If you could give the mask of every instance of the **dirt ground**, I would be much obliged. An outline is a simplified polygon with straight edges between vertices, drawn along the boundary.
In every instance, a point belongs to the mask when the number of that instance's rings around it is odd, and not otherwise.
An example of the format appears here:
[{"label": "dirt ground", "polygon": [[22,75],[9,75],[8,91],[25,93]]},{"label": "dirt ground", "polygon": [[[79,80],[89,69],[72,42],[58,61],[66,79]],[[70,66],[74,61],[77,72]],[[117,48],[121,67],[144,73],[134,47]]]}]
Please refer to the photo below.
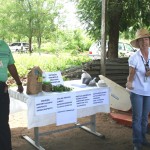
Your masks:
[{"label": "dirt ground", "polygon": [[[41,146],[47,150],[100,150],[133,150],[132,141],[132,130],[130,127],[126,127],[117,123],[113,120],[112,119],[109,114],[99,113],[96,116],[97,124],[96,122],[97,128],[97,132],[101,133],[101,134],[105,135],[105,139],[102,139],[86,132],[83,130],[79,128],[77,128],[63,132],[51,134],[49,135],[40,137],[40,142]],[[23,140],[22,135],[27,135],[31,137],[33,140],[33,129],[27,129],[27,120],[26,111],[16,113],[10,115],[10,124],[12,136],[12,140],[13,150],[37,150],[33,146],[24,139]],[[61,126],[56,128],[55,125],[50,125],[52,126],[48,126],[40,128],[40,131],[52,130],[66,127],[71,125],[67,125]],[[86,117],[84,118],[77,120],[81,123],[88,121],[90,117]],[[143,147],[143,150],[147,150],[150,148]],[[148,139],[150,142],[150,135],[148,135]]]}]

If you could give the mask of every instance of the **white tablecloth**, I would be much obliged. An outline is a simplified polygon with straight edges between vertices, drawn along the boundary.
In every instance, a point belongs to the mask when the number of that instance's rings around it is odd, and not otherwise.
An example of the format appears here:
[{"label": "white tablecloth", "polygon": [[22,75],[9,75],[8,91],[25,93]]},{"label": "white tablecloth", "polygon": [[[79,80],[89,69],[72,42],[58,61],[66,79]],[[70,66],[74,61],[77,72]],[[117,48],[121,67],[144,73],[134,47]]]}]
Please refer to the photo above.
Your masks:
[{"label": "white tablecloth", "polygon": [[[28,127],[29,129],[34,127],[38,127],[45,126],[47,125],[56,123],[56,113],[53,113],[41,115],[35,115],[35,97],[47,95],[57,94],[58,93],[48,92],[42,92],[38,94],[34,95],[27,95],[26,92],[26,86],[24,91],[25,92],[21,94],[16,91],[16,87],[12,88],[10,88],[9,91],[10,96],[14,98],[22,101],[26,103],[27,103],[28,109]],[[86,108],[78,109],[77,112],[77,118],[81,118],[87,116],[89,116],[95,114],[99,112],[103,112],[108,113],[110,112],[110,106],[108,101],[108,104],[100,105]],[[97,87],[90,87],[83,85],[80,82],[82,81],[78,80],[73,80],[71,81],[66,81],[64,84],[67,86],[74,87],[74,90],[77,91],[92,89],[97,89]],[[98,88],[101,89],[107,88],[109,87],[104,87],[102,88]]]}]

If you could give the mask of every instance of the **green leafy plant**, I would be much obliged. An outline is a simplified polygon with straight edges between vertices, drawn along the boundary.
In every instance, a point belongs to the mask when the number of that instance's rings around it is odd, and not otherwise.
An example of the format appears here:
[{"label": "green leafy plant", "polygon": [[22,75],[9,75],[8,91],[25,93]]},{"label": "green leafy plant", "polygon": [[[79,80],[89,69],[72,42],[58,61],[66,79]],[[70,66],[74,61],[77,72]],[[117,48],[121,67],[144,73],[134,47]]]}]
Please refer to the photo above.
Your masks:
[{"label": "green leafy plant", "polygon": [[23,54],[13,53],[14,58],[15,60],[15,64],[17,68],[18,72],[21,77],[26,77],[31,68],[32,68],[35,66],[39,66],[41,69],[42,70],[46,72],[63,71],[68,68],[75,66],[79,66],[86,62],[87,62],[90,60],[87,54],[88,53],[83,53],[79,55],[71,55],[71,54],[67,52],[68,53],[62,52],[64,53],[59,53],[59,55],[51,54],[46,54],[42,53],[40,54],[36,53],[28,54]]}]

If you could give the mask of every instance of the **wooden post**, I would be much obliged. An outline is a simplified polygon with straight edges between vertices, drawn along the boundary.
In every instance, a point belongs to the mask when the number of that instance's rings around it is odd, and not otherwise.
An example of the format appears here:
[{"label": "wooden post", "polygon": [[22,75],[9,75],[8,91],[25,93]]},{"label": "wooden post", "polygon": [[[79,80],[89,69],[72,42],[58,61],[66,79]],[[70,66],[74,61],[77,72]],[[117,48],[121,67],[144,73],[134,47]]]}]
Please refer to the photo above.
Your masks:
[{"label": "wooden post", "polygon": [[101,65],[101,71],[100,71],[102,75],[104,75],[105,77],[106,71],[106,65],[105,67],[106,59],[106,8],[107,0],[102,0],[102,11],[101,15],[102,13],[101,22],[101,60],[100,58],[101,62],[100,61]]}]

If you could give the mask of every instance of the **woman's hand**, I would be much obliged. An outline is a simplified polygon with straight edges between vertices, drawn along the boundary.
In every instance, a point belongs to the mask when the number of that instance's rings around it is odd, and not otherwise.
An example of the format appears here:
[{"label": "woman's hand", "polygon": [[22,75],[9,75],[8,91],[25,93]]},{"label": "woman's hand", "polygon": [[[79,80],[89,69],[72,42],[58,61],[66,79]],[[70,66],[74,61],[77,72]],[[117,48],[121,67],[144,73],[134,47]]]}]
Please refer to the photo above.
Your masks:
[{"label": "woman's hand", "polygon": [[132,82],[127,81],[129,82],[126,83],[126,87],[131,90],[133,89]]},{"label": "woman's hand", "polygon": [[136,69],[130,66],[129,69],[129,77],[128,75],[127,80],[126,87],[130,90],[134,89],[133,88],[132,82],[133,82],[136,70],[134,70]]}]

